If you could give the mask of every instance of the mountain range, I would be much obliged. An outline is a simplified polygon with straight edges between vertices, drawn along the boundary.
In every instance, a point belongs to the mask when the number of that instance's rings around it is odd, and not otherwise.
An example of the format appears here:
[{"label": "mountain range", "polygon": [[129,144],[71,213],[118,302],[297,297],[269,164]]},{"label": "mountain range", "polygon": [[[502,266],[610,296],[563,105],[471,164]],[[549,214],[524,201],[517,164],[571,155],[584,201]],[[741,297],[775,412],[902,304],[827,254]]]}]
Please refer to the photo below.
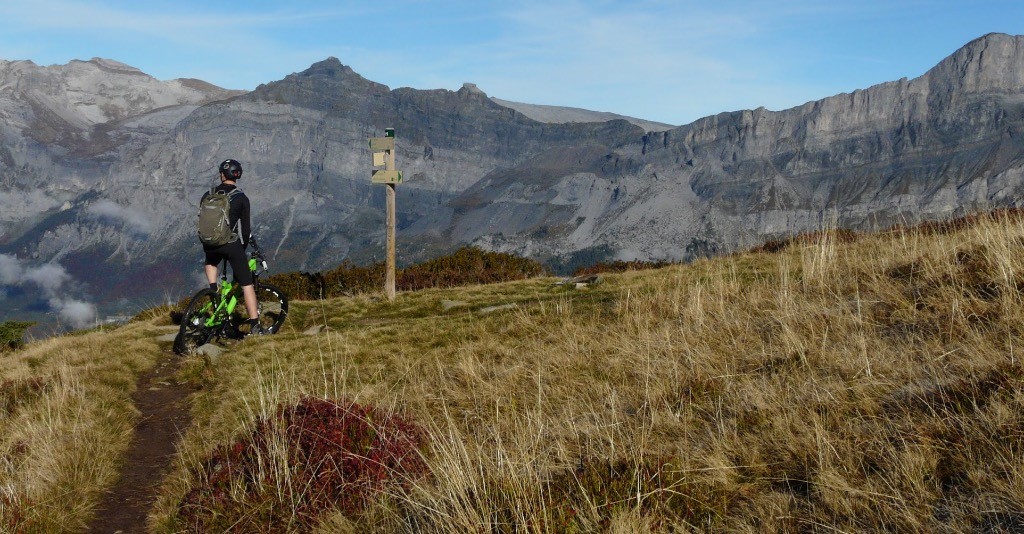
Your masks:
[{"label": "mountain range", "polygon": [[241,161],[246,170],[240,185],[253,200],[255,232],[276,270],[320,270],[347,259],[360,264],[383,259],[383,187],[369,183],[370,155],[366,140],[393,126],[397,132],[397,164],[406,178],[398,188],[399,263],[422,260],[467,244],[533,257],[564,270],[578,264],[609,259],[690,260],[825,226],[868,228],[933,219],[1018,203],[1024,184],[1024,37],[991,33],[967,44],[920,77],[889,82],[780,111],[760,109],[721,113],[678,127],[605,113],[511,102],[490,97],[471,83],[456,91],[392,88],[366,79],[333,58],[249,92],[225,90],[197,80],[158,81],[130,66],[102,58],[43,68],[27,61],[0,61],[0,276],[7,318],[55,312],[70,323],[81,322],[98,302],[101,315],[191,293],[200,286],[200,249],[193,233],[197,199],[216,182],[216,164],[228,157]]}]

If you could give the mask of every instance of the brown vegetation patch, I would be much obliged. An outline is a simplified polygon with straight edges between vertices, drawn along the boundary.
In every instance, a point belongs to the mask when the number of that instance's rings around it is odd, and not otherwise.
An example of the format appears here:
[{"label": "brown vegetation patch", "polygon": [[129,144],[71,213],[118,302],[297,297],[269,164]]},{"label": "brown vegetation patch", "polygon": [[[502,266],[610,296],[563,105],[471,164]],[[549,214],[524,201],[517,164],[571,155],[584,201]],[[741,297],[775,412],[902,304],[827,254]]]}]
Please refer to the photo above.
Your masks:
[{"label": "brown vegetation patch", "polygon": [[485,251],[476,247],[465,247],[448,256],[435,259],[400,270],[396,283],[399,290],[416,290],[430,288],[445,288],[476,284],[485,284],[527,279],[547,274],[547,270],[537,262],[509,254]]},{"label": "brown vegetation patch", "polygon": [[[465,247],[452,254],[398,270],[396,274],[396,289],[403,291],[410,291],[431,288],[448,288],[476,284],[484,284],[527,279],[547,274],[547,270],[538,262],[508,254],[485,251],[476,247]],[[347,261],[330,271],[309,273],[305,272],[277,274],[270,276],[266,282],[283,290],[291,298],[301,300],[312,300],[378,292],[382,290],[385,278],[385,264],[379,263],[368,266],[357,266]]]},{"label": "brown vegetation patch", "polygon": [[600,262],[587,267],[582,267],[573,272],[573,277],[576,277],[606,273],[619,273],[663,268],[676,264],[675,262],[655,261],[644,261],[635,260],[627,261]]},{"label": "brown vegetation patch", "polygon": [[915,260],[898,265],[889,269],[885,272],[886,276],[895,280],[906,283],[910,283],[924,274],[924,268],[920,259]]},{"label": "brown vegetation patch", "polygon": [[306,396],[293,406],[280,407],[275,418],[258,422],[252,432],[231,444],[218,447],[193,476],[197,482],[180,502],[177,519],[181,528],[191,532],[252,531],[310,531],[327,511],[337,510],[349,517],[356,516],[388,485],[407,486],[427,475],[428,470],[421,451],[426,446],[426,433],[416,425],[400,417],[348,401],[335,402]]},{"label": "brown vegetation patch", "polygon": [[770,240],[750,250],[750,252],[759,253],[777,253],[788,249],[793,246],[801,246],[816,245],[828,240],[838,244],[853,243],[858,239],[859,234],[853,231],[846,229],[834,229],[803,233],[791,237],[779,239]]}]

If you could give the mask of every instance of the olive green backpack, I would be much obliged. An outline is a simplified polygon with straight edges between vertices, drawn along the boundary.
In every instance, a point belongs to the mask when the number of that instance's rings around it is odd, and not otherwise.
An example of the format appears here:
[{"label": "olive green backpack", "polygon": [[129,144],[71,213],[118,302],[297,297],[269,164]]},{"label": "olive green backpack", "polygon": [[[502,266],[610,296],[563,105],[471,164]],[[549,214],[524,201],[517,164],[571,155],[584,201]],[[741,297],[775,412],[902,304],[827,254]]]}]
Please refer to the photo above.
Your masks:
[{"label": "olive green backpack", "polygon": [[198,221],[198,233],[200,241],[206,246],[221,246],[237,240],[239,236],[238,228],[231,228],[229,216],[230,208],[230,201],[233,196],[241,191],[236,188],[228,193],[212,190],[200,201]]}]

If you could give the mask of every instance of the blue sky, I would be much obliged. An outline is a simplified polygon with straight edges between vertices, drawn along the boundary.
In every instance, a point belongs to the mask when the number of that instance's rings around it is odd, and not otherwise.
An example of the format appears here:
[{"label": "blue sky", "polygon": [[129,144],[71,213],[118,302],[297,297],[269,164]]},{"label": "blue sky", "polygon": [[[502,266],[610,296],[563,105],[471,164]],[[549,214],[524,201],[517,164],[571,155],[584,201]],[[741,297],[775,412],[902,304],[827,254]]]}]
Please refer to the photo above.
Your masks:
[{"label": "blue sky", "polygon": [[902,77],[917,77],[970,40],[990,32],[1024,34],[1024,1],[902,0],[821,1],[803,0],[630,1],[528,0],[522,2],[381,0],[372,2],[272,1],[219,2],[215,1],[0,0],[0,59],[30,59],[41,65],[62,64],[72,59],[110,58],[135,66],[160,79],[195,77],[229,88],[248,89],[302,70],[331,55],[369,79],[395,87],[459,89],[463,82],[473,82],[490,95],[509,100],[607,111],[681,125],[714,113],[762,106],[776,110]]}]

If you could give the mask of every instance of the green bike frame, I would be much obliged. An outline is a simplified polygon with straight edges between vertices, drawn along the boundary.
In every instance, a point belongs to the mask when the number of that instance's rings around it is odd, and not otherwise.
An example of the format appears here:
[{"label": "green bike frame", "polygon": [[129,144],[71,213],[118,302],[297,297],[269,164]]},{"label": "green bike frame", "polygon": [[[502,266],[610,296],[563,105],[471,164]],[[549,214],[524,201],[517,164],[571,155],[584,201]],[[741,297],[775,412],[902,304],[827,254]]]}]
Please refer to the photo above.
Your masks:
[{"label": "green bike frame", "polygon": [[223,324],[223,318],[230,316],[237,304],[237,298],[232,295],[233,291],[233,284],[228,283],[226,279],[222,279],[218,289],[220,296],[216,305],[211,311],[210,307],[214,304],[212,303],[208,304],[201,310],[207,317],[204,322],[205,328],[213,328]]},{"label": "green bike frame", "polygon": [[[220,297],[219,302],[216,307],[206,320],[204,326],[208,328],[212,328],[222,324],[221,317],[230,317],[238,303],[237,299],[233,294],[237,284],[228,282],[226,277],[222,276],[220,282],[219,289]],[[251,272],[257,272],[258,260],[250,258],[248,261],[248,266]]]}]

